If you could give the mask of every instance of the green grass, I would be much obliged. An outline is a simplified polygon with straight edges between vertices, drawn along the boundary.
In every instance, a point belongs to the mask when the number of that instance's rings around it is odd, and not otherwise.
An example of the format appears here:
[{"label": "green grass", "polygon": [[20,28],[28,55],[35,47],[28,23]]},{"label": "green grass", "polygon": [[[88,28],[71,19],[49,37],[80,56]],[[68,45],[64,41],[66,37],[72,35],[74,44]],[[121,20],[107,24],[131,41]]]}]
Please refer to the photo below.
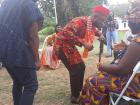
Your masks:
[{"label": "green grass", "polygon": [[123,40],[125,32],[126,31],[122,31],[118,32],[118,40],[120,43],[122,39]]}]

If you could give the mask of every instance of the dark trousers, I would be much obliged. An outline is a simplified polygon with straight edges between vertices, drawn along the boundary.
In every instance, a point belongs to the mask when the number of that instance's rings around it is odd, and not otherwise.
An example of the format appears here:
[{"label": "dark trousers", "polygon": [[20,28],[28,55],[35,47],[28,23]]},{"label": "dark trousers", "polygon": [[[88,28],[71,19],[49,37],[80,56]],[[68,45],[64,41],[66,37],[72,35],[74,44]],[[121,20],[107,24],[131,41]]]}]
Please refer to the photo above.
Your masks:
[{"label": "dark trousers", "polygon": [[84,76],[85,70],[85,66],[84,62],[82,62],[78,64],[71,65],[69,64],[67,59],[63,51],[62,50],[61,48],[59,52],[59,57],[69,72],[70,77],[71,91],[71,96],[79,97],[81,89],[82,89]]},{"label": "dark trousers", "polygon": [[38,85],[36,71],[35,69],[27,68],[16,67],[12,67],[6,66],[7,70],[11,77],[13,81],[13,87],[12,91],[13,95],[14,105],[31,105],[33,104],[34,96],[38,87]]}]

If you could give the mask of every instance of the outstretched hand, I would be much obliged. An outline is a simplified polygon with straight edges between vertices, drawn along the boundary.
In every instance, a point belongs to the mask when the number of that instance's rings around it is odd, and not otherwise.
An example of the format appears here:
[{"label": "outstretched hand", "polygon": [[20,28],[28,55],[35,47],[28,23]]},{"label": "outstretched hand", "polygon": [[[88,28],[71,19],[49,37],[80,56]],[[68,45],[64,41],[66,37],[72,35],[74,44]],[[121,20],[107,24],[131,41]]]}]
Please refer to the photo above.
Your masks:
[{"label": "outstretched hand", "polygon": [[78,39],[80,43],[84,46],[84,48],[88,49],[89,51],[93,50],[94,47],[93,47],[92,43],[88,43],[84,41],[85,40],[78,38],[80,39]]},{"label": "outstretched hand", "polygon": [[105,40],[105,38],[103,34],[101,34],[99,38],[100,42],[101,41]]},{"label": "outstretched hand", "polygon": [[83,46],[90,51],[93,50],[93,45],[90,43],[84,43]]}]

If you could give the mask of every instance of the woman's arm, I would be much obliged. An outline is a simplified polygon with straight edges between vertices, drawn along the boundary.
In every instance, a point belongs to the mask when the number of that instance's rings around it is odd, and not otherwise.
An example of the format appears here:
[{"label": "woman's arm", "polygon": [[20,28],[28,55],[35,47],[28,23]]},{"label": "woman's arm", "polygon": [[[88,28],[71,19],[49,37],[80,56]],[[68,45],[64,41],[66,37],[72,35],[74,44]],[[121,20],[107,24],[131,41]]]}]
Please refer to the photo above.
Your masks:
[{"label": "woman's arm", "polygon": [[136,64],[140,59],[140,43],[132,42],[128,48],[128,49],[123,57],[120,61],[119,64],[115,65],[117,64],[108,64],[110,65],[104,64],[99,66],[99,70],[102,71],[112,74],[127,74],[131,73],[133,69]]}]

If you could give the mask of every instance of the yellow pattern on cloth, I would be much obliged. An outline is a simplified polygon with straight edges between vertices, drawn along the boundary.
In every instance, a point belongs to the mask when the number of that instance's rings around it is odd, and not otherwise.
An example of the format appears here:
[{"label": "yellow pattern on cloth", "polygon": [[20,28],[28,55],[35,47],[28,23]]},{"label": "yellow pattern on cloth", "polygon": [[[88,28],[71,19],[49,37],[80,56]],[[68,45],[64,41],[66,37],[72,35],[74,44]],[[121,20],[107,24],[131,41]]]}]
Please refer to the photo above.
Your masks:
[{"label": "yellow pattern on cloth", "polygon": [[[94,75],[89,77],[85,82],[84,84],[81,92],[80,95],[81,100],[80,101],[80,105],[100,105],[100,103],[104,103],[104,105],[108,105],[110,103],[108,102],[107,102],[103,99],[109,99],[109,92],[115,92],[120,93],[122,90],[124,86],[127,82],[129,78],[129,76],[117,76],[111,75],[103,72],[99,72],[95,74]],[[137,74],[130,85],[129,86],[127,90],[126,91],[125,95],[129,96],[130,97],[136,98],[140,98],[140,74]]]}]

